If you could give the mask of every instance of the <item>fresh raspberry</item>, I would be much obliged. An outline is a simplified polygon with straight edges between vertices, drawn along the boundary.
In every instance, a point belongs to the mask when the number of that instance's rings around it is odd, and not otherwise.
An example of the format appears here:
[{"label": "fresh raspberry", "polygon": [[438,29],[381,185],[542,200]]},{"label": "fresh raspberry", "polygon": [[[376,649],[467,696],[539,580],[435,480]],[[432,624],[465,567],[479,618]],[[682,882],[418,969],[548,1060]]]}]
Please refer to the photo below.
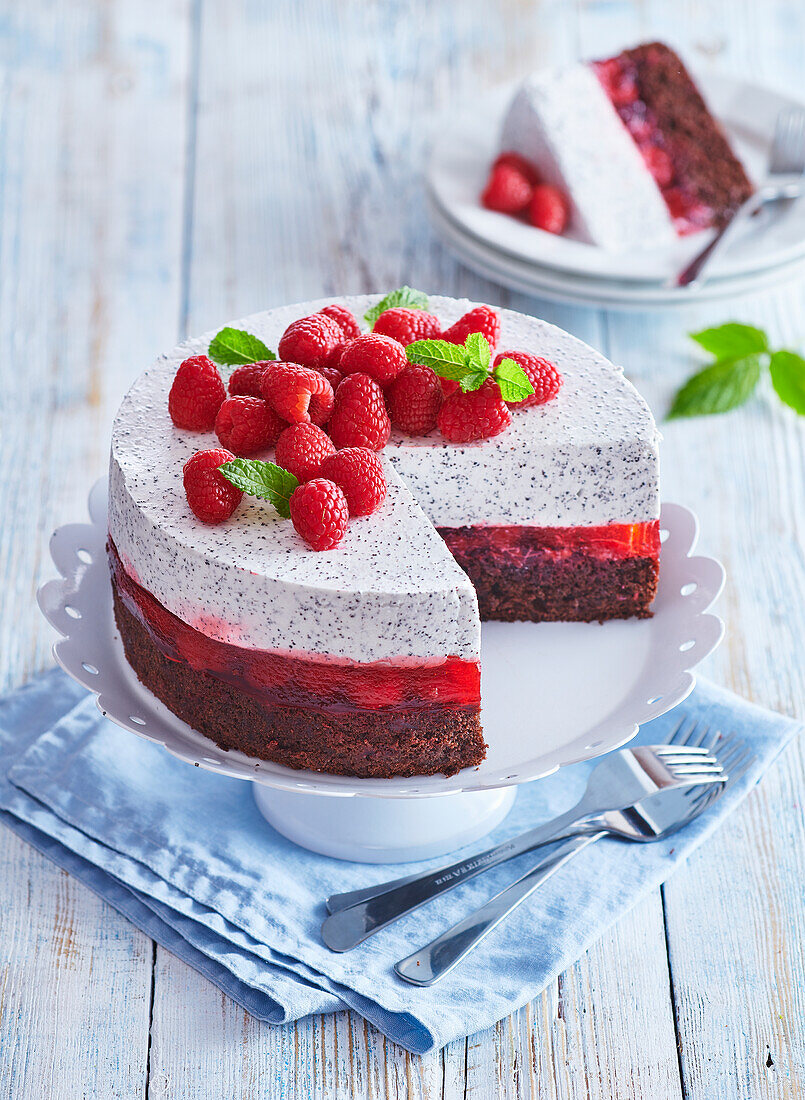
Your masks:
[{"label": "fresh raspberry", "polygon": [[176,427],[190,430],[207,431],[213,428],[218,410],[226,397],[226,390],[216,367],[207,356],[199,355],[184,360],[178,368],[170,390],[168,404],[170,417]]},{"label": "fresh raspberry", "polygon": [[220,407],[215,423],[215,432],[222,445],[241,457],[251,456],[274,445],[285,424],[266,401],[260,398],[239,395],[227,398]]},{"label": "fresh raspberry", "polygon": [[360,447],[346,447],[325,459],[321,466],[319,476],[331,480],[341,488],[347,501],[350,516],[362,516],[371,514],[381,505],[386,496],[387,488],[382,463],[375,451]]},{"label": "fresh raspberry", "polygon": [[336,449],[329,437],[320,427],[310,423],[296,423],[284,429],[277,440],[275,457],[277,464],[295,475],[300,482],[305,482],[317,476],[321,464],[328,456],[335,455]]},{"label": "fresh raspberry", "polygon": [[444,399],[460,391],[460,383],[456,380],[439,377],[439,381]]},{"label": "fresh raspberry", "polygon": [[498,385],[489,377],[478,390],[467,392],[457,392],[445,401],[438,415],[437,422],[443,436],[450,442],[463,443],[494,437],[504,431],[511,422],[511,411],[502,399]]},{"label": "fresh raspberry", "polygon": [[426,434],[436,426],[437,415],[443,401],[443,392],[440,380],[430,367],[412,364],[395,379],[386,392],[386,402],[392,425],[401,431],[414,436]]},{"label": "fresh raspberry", "polygon": [[330,370],[336,370],[340,373],[340,364],[341,358],[345,349],[351,341],[345,340],[335,346],[328,355],[326,362],[323,366],[316,368],[321,371]]},{"label": "fresh raspberry", "polygon": [[569,216],[569,207],[565,196],[556,188],[548,184],[542,184],[535,186],[532,200],[529,209],[529,217],[532,224],[536,227],[552,234],[561,234],[566,227]]},{"label": "fresh raspberry", "polygon": [[269,362],[258,362],[238,367],[229,378],[228,389],[230,396],[243,396],[262,397],[262,380],[266,370],[273,364]]},{"label": "fresh raspberry", "polygon": [[334,392],[336,391],[343,378],[342,372],[333,366],[325,366],[327,367],[318,368],[319,373],[323,375],[330,384]]},{"label": "fresh raspberry", "polygon": [[327,421],[333,409],[334,396],[331,384],[319,371],[288,362],[272,364],[272,369],[265,372],[263,379],[263,396],[281,418],[290,423],[311,422],[321,425]]},{"label": "fresh raspberry", "polygon": [[389,383],[408,366],[408,361],[404,350],[398,341],[389,336],[373,333],[366,333],[349,342],[341,357],[339,368],[344,375],[362,373],[376,380],[381,386]]},{"label": "fresh raspberry", "polygon": [[354,315],[347,307],[336,304],[332,304],[322,308],[319,312],[335,321],[341,330],[344,337],[348,340],[355,338],[361,334],[360,326]]},{"label": "fresh raspberry", "polygon": [[235,455],[226,449],[218,448],[195,453],[183,466],[183,483],[189,505],[194,514],[203,522],[213,524],[222,522],[229,518],[238,506],[243,494],[220,473],[218,467],[234,459]]},{"label": "fresh raspberry", "polygon": [[389,439],[391,426],[384,400],[383,393],[376,381],[362,372],[347,376],[339,386],[335,398],[335,406],[328,425],[328,431],[337,448],[348,447],[365,447],[375,450],[383,450]]},{"label": "fresh raspberry", "polygon": [[317,478],[298,486],[290,497],[290,510],[294,528],[315,551],[331,550],[341,541],[347,528],[349,513],[347,502],[343,492],[333,481]]},{"label": "fresh raspberry", "polygon": [[488,209],[507,214],[516,214],[524,210],[529,205],[535,188],[524,173],[507,162],[493,167],[481,196],[481,204]]},{"label": "fresh raspberry", "polygon": [[492,367],[496,367],[505,358],[513,359],[524,371],[535,390],[533,394],[518,402],[507,402],[510,408],[521,409],[545,403],[555,397],[561,385],[562,377],[550,361],[532,354],[520,351],[505,351],[498,354]]},{"label": "fresh raspberry", "polygon": [[378,317],[372,332],[391,337],[404,346],[421,339],[438,339],[441,335],[441,325],[437,317],[423,310],[395,307],[385,311]]},{"label": "fresh raspberry", "polygon": [[498,314],[490,307],[482,305],[474,308],[464,315],[443,333],[443,339],[458,345],[463,345],[468,335],[474,332],[482,333],[493,349],[500,335],[500,320]]},{"label": "fresh raspberry", "polygon": [[344,335],[337,322],[322,313],[295,320],[286,330],[279,342],[278,355],[280,360],[314,368],[327,365],[327,360],[334,347],[343,341]]},{"label": "fresh raspberry", "polygon": [[492,167],[492,171],[502,165],[517,169],[528,181],[533,186],[539,182],[539,174],[535,165],[520,154],[512,151],[504,151],[494,161]]}]

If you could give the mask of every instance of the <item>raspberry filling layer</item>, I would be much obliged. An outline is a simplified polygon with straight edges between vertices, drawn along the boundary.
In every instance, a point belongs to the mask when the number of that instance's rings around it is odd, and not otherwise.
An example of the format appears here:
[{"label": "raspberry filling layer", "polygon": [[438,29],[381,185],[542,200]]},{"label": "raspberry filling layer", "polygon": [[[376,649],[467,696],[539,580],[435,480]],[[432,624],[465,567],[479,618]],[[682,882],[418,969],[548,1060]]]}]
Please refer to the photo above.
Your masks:
[{"label": "raspberry filling layer", "polygon": [[582,527],[481,526],[437,529],[453,554],[460,559],[481,550],[492,557],[505,557],[509,563],[526,567],[529,558],[538,555],[557,561],[579,552],[598,559],[659,558],[660,547],[659,520],[636,524],[616,524]]},{"label": "raspberry filling layer", "polygon": [[480,702],[480,663],[449,656],[411,664],[411,660],[354,663],[342,658],[310,658],[242,647],[213,639],[188,625],[164,607],[128,574],[110,537],[108,551],[113,584],[126,609],[142,623],[157,648],[171,660],[185,663],[197,672],[205,672],[257,697],[268,706],[315,708],[344,713],[358,709],[405,709],[431,707],[477,707]]}]

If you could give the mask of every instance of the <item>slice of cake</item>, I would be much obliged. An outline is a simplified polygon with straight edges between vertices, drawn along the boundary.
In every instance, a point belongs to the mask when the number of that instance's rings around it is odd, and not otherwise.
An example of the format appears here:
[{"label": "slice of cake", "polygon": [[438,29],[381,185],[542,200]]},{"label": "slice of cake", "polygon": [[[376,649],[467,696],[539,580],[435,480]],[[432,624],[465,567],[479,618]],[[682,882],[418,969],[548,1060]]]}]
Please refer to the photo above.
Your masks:
[{"label": "slice of cake", "polygon": [[[179,365],[210,350],[211,335],[180,345],[139,378],[122,402],[113,428],[109,493],[109,554],[116,618],[128,660],[143,683],[180,717],[223,747],[294,767],[367,777],[454,772],[482,761],[485,749],[480,722],[480,620],[595,620],[647,615],[656,590],[659,558],[658,436],[649,409],[619,369],[581,341],[542,321],[510,311],[473,310],[467,301],[438,297],[430,300],[430,333],[436,320],[454,340],[459,318],[495,319],[491,337],[500,355],[537,355],[555,383],[548,398],[533,391],[530,406],[502,404],[500,391],[489,399],[498,418],[494,436],[460,444],[445,439],[446,423],[418,437],[395,430],[385,449],[377,442],[386,496],[371,514],[362,516],[351,485],[352,513],[340,541],[318,554],[268,501],[235,495],[224,522],[201,522],[183,488],[182,471],[189,458],[218,444],[212,431],[177,428],[168,408]],[[378,299],[363,297],[301,304],[251,316],[224,331],[245,330],[256,347],[281,347],[290,324],[327,306],[333,315],[362,317]],[[255,370],[276,385],[287,382],[285,368],[268,363]],[[358,414],[339,403],[341,381],[332,418]],[[246,396],[241,407],[252,416],[262,399]],[[477,408],[486,407],[489,380],[479,387]],[[425,328],[425,314],[409,325],[416,336]],[[236,439],[230,415],[219,432]],[[323,374],[339,385],[332,367],[322,366]],[[465,344],[476,349],[484,342],[474,335]],[[252,384],[247,370],[236,388]],[[380,349],[398,356],[393,341]],[[257,468],[278,469],[257,458]],[[451,398],[435,402],[444,411]]]},{"label": "slice of cake", "polygon": [[752,183],[679,57],[661,42],[642,45],[605,60],[571,65],[532,74],[519,89],[504,120],[501,149],[518,153],[534,164],[543,180],[563,191],[570,205],[572,230],[584,239],[612,251],[666,244],[675,237],[720,224],[753,192]]}]

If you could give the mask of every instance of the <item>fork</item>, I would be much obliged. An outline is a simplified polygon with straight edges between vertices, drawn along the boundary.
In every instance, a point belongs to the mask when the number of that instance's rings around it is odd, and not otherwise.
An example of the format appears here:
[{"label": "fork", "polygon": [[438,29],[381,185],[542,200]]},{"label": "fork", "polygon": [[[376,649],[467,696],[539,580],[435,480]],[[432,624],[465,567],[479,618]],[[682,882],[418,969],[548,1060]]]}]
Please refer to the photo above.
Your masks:
[{"label": "fork", "polygon": [[332,951],[347,951],[419,906],[490,868],[569,834],[589,818],[605,812],[619,810],[658,790],[677,785],[721,781],[722,766],[703,744],[708,731],[682,719],[668,744],[623,749],[604,758],[590,774],[585,792],[576,806],[558,817],[490,849],[463,860],[423,874],[415,874],[364,889],[330,896],[326,902],[330,916],[322,923],[321,934],[324,942]]},{"label": "fork", "polygon": [[566,840],[528,872],[496,895],[475,911],[422,948],[395,964],[394,971],[407,982],[421,986],[431,985],[449,972],[514,910],[542,884],[581,850],[606,836],[644,843],[663,839],[694,820],[718,798],[728,786],[742,777],[754,759],[741,741],[732,737],[722,738],[718,759],[730,769],[728,778],[720,785],[696,785],[684,788],[670,787],[656,791],[628,807],[589,818],[579,830],[580,834]]},{"label": "fork", "polygon": [[796,198],[803,193],[802,175],[805,170],[805,112],[796,108],[784,108],[777,116],[766,181],[724,222],[713,238],[673,280],[672,285],[691,288],[701,286],[706,280],[706,272],[713,257],[723,251],[734,235],[736,230],[764,205],[782,198]]}]

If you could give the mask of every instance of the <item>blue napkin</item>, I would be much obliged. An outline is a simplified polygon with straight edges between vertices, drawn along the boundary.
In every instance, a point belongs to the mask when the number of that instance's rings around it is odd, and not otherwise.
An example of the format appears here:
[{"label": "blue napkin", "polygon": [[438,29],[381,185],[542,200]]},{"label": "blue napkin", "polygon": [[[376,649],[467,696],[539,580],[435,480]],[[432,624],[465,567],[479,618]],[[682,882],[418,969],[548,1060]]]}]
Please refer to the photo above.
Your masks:
[{"label": "blue napkin", "polygon": [[[645,846],[605,840],[579,855],[551,879],[467,960],[433,988],[415,988],[396,978],[391,964],[444,929],[528,868],[528,858],[491,871],[435,901],[346,954],[332,954],[319,940],[325,897],[416,870],[418,865],[370,866],[342,862],[302,850],[274,831],[257,812],[248,784],[186,765],[160,748],[118,728],[98,713],[93,696],[55,669],[0,702],[0,820],[86,884],[158,942],[193,966],[256,1017],[275,1023],[350,1006],[409,1051],[419,1054],[488,1027],[529,1001],[582,954],[615,920],[661,882],[723,821],[800,727],[796,722],[754,706],[704,681],[677,711],[645,725],[638,739],[646,744],[666,741],[683,713],[747,740],[757,757],[751,769],[707,814],[667,841]],[[565,811],[582,793],[591,764],[581,764],[521,788],[513,810],[495,832],[465,852],[485,847]]]}]

